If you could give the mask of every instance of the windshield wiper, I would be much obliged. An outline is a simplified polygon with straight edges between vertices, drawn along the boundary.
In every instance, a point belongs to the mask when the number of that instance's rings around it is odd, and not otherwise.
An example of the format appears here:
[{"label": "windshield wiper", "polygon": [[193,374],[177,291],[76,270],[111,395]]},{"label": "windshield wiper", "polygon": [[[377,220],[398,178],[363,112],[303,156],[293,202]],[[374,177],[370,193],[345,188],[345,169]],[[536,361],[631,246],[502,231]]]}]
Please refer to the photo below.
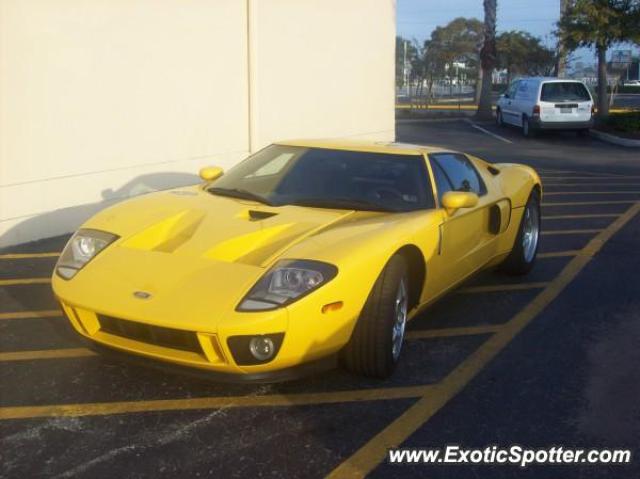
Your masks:
[{"label": "windshield wiper", "polygon": [[292,205],[301,206],[316,207],[334,209],[346,209],[389,212],[399,212],[400,210],[385,206],[361,200],[346,198],[317,198],[311,197],[309,198],[298,198],[286,203]]},{"label": "windshield wiper", "polygon": [[211,187],[207,191],[215,195],[224,196],[255,201],[271,206],[275,206],[272,202],[262,196],[247,190],[235,188]]}]

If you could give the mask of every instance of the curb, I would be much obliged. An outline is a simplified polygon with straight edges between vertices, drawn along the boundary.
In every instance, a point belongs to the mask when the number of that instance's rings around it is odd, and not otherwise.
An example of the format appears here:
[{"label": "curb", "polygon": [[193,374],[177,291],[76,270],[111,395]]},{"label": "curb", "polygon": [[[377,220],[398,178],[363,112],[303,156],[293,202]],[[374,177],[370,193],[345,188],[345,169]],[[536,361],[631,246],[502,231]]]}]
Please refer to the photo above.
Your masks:
[{"label": "curb", "polygon": [[589,135],[602,141],[619,146],[640,148],[640,140],[631,139],[623,138],[610,134],[602,132],[597,130],[591,129],[589,131]]}]

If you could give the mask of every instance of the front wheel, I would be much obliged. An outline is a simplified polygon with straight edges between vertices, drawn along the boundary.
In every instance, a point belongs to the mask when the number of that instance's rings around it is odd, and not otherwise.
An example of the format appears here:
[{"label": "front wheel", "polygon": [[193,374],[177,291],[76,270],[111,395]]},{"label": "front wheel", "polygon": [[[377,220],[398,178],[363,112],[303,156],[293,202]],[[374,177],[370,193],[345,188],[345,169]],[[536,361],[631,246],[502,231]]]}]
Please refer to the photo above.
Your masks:
[{"label": "front wheel", "polygon": [[533,190],[530,195],[524,211],[514,246],[511,252],[503,264],[502,269],[509,274],[518,275],[523,275],[529,272],[533,267],[536,260],[538,248],[541,222],[540,213],[540,199],[537,190]]},{"label": "front wheel", "polygon": [[349,371],[366,376],[385,378],[393,373],[399,358],[403,343],[409,306],[409,284],[406,260],[402,255],[394,255],[389,261],[375,283],[371,291],[355,327],[350,340],[342,352],[342,357],[344,365]]}]

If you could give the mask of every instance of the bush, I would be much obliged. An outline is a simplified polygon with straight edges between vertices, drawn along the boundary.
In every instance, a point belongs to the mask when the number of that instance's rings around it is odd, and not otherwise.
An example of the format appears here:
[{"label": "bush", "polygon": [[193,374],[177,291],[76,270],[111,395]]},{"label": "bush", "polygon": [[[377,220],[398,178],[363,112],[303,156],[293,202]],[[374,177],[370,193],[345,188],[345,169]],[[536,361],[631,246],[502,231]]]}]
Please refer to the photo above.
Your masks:
[{"label": "bush", "polygon": [[640,132],[640,111],[629,111],[631,112],[617,113],[611,113],[608,118],[598,121],[599,124],[611,130],[629,133],[635,133]]}]

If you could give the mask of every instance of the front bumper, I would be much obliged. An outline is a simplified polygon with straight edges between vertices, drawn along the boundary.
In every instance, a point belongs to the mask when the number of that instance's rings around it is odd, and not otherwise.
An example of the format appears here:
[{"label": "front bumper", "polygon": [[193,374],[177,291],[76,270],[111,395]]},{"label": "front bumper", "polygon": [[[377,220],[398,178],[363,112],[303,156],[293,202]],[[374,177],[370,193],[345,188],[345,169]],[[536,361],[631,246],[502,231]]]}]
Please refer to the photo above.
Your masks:
[{"label": "front bumper", "polygon": [[[226,312],[224,321],[219,321],[207,329],[204,325],[200,328],[172,325],[159,321],[153,317],[138,317],[132,318],[120,309],[105,311],[76,305],[58,295],[58,299],[66,316],[77,333],[102,350],[115,351],[133,361],[159,366],[163,369],[176,369],[182,372],[191,370],[194,374],[216,380],[227,381],[275,382],[290,379],[335,365],[334,357],[348,340],[357,316],[348,311],[334,312],[323,315],[319,310],[324,301],[301,301],[287,308],[255,313]],[[232,339],[239,336],[281,336],[282,340],[271,360],[255,364],[247,364],[240,361]],[[119,321],[127,326],[119,329],[111,323]],[[291,325],[290,317],[296,318]]]},{"label": "front bumper", "polygon": [[531,126],[536,129],[543,130],[580,130],[592,128],[593,124],[593,120],[591,119],[587,121],[557,121],[551,122],[547,121],[543,121],[539,118],[531,118]]},{"label": "front bumper", "polygon": [[116,360],[158,370],[162,372],[218,382],[235,383],[275,383],[293,380],[332,369],[337,366],[337,354],[332,354],[323,358],[278,370],[240,374],[200,369],[134,354],[129,354],[118,349],[86,339],[85,340],[86,346],[103,356],[111,357]]}]

